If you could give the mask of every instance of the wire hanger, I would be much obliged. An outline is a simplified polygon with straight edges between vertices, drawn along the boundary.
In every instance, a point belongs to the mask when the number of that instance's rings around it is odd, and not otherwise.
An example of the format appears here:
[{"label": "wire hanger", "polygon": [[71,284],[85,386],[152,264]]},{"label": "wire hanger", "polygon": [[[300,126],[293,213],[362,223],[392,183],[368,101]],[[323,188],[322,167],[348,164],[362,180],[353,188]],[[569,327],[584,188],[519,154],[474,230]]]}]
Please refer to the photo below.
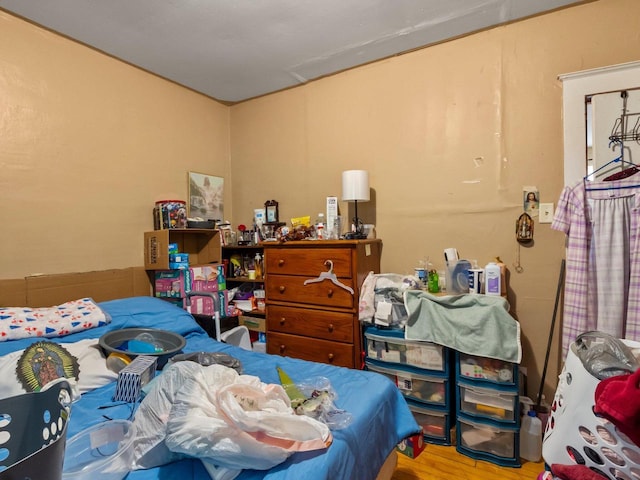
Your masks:
[{"label": "wire hanger", "polygon": [[329,267],[329,270],[326,272],[321,272],[317,278],[305,280],[304,285],[307,285],[313,283],[321,282],[325,280],[329,280],[337,286],[346,290],[353,295],[355,291],[350,287],[340,282],[333,271],[333,264],[332,260],[325,260],[324,265]]}]

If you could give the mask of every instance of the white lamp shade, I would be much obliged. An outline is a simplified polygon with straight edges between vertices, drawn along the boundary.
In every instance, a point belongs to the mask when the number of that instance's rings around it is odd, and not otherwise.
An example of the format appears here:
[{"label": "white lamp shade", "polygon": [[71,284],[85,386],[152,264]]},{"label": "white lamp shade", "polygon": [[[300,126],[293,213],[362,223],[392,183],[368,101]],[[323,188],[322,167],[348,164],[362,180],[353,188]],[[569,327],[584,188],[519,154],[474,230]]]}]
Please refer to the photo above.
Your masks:
[{"label": "white lamp shade", "polygon": [[350,170],[342,172],[342,201],[369,201],[370,199],[369,176],[367,171],[363,170]]}]

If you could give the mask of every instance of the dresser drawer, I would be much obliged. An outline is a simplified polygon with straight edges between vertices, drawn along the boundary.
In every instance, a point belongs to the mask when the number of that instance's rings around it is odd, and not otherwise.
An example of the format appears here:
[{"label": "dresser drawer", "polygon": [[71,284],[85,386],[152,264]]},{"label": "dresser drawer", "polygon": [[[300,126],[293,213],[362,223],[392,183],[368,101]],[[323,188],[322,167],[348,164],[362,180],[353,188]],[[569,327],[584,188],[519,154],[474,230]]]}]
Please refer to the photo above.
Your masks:
[{"label": "dresser drawer", "polygon": [[322,272],[328,271],[330,266],[324,263],[330,260],[333,264],[333,271],[336,276],[340,278],[351,278],[354,276],[352,270],[351,250],[346,248],[265,248],[266,266],[266,271],[268,275],[275,274],[305,276],[311,278],[317,277]]},{"label": "dresser drawer", "polygon": [[334,341],[350,343],[354,343],[354,315],[350,313],[343,313],[310,309],[269,305],[267,309],[267,328],[269,332],[279,332],[318,338]]},{"label": "dresser drawer", "polygon": [[302,337],[281,333],[269,332],[267,336],[267,353],[297,358],[305,360],[352,368],[353,368],[354,351],[352,345],[307,337]]},{"label": "dresser drawer", "polygon": [[[346,308],[353,309],[356,303],[354,294],[326,279],[322,281],[311,283],[304,285],[305,280],[310,278],[295,276],[268,274],[268,280],[266,283],[266,298],[267,302],[288,302],[331,307]],[[340,279],[341,283],[354,289],[354,285],[352,279]]]}]

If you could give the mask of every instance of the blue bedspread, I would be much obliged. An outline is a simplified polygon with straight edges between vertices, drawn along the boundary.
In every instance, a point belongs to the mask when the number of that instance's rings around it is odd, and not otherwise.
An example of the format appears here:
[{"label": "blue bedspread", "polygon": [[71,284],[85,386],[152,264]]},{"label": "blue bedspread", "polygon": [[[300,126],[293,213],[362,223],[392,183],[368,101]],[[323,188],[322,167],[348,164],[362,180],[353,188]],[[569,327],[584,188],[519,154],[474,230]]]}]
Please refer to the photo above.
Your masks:
[{"label": "blue bedspread", "polygon": [[[400,440],[418,431],[418,427],[403,397],[395,385],[384,376],[373,372],[356,370],[248,351],[216,341],[208,336],[187,312],[159,299],[146,296],[103,302],[98,305],[113,317],[109,325],[54,339],[62,344],[89,338],[97,338],[110,330],[134,327],[148,327],[174,331],[184,336],[187,342],[184,352],[209,351],[221,351],[236,357],[242,362],[244,373],[257,376],[265,383],[280,383],[276,367],[280,366],[296,381],[322,376],[327,377],[338,396],[335,402],[338,408],[345,409],[353,415],[353,423],[346,429],[333,431],[334,441],[328,449],[318,452],[295,453],[285,462],[267,471],[245,469],[237,480],[269,479],[278,480],[373,480],[387,457]],[[105,420],[104,415],[113,418],[129,418],[132,406],[126,405],[98,409],[110,404],[115,388],[115,382],[84,394],[73,406],[67,434],[68,438],[83,429]],[[162,467],[130,472],[128,480],[209,479],[208,475],[198,460],[182,460]],[[0,355],[25,348],[34,341],[33,338],[0,343]]]}]

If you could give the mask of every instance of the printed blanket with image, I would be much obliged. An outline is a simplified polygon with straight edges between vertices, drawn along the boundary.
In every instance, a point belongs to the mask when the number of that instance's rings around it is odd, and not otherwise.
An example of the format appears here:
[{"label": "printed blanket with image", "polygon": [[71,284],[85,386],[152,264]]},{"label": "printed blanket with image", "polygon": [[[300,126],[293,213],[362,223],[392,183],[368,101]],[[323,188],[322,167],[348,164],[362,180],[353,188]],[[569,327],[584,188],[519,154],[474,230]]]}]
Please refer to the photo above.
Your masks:
[{"label": "printed blanket with image", "polygon": [[39,337],[49,338],[58,337],[105,325],[110,322],[110,317],[93,302],[92,298],[83,298],[56,306],[39,308],[19,307],[12,307],[0,308],[0,341],[14,340],[26,338]]}]

